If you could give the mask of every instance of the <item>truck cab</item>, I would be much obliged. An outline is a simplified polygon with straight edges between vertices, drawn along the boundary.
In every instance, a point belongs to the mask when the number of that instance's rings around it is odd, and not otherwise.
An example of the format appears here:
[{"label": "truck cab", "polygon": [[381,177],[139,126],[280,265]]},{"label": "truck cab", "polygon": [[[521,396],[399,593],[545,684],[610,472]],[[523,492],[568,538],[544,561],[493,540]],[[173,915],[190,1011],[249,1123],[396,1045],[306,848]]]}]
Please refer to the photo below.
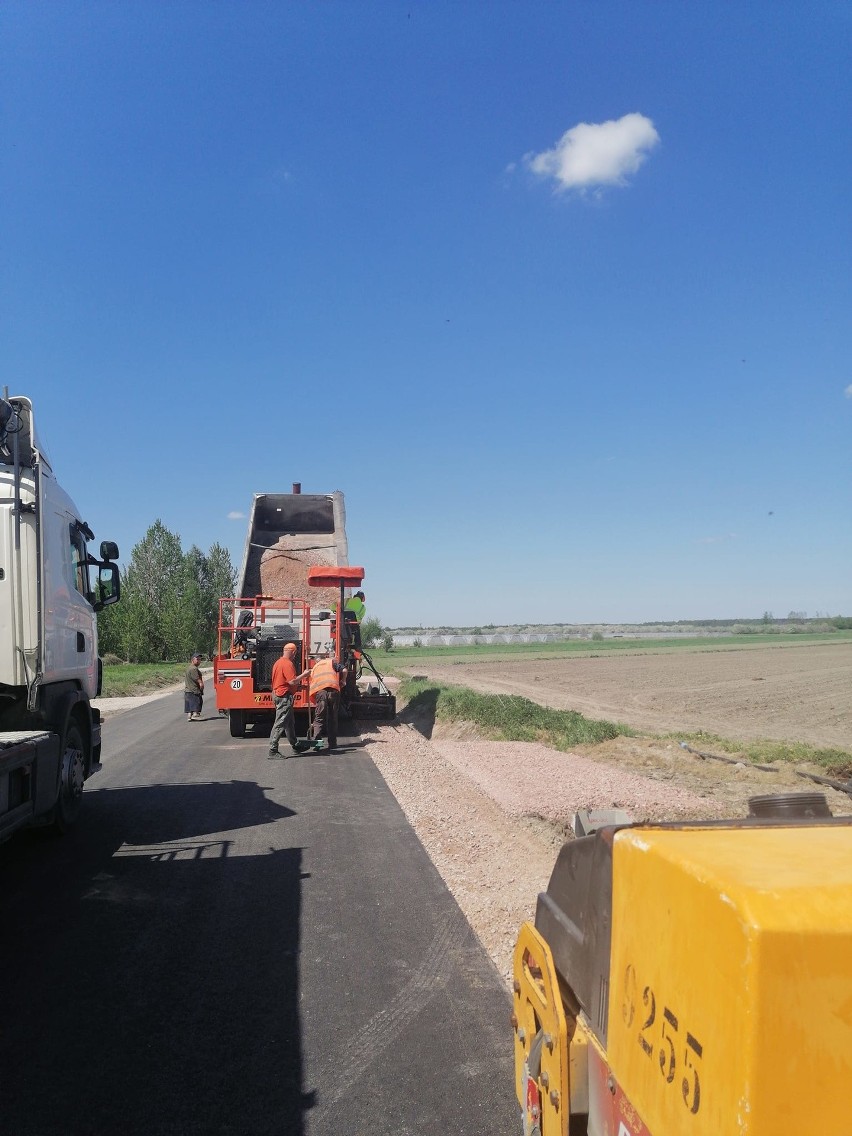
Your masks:
[{"label": "truck cab", "polygon": [[94,535],[55,474],[38,441],[32,404],[25,396],[0,398],[0,840],[22,824],[53,818],[61,829],[77,816],[84,780],[99,768],[101,741],[100,714],[90,703],[100,692],[101,672],[97,636],[97,611],[120,598],[117,545],[104,540],[97,560],[88,549]]}]

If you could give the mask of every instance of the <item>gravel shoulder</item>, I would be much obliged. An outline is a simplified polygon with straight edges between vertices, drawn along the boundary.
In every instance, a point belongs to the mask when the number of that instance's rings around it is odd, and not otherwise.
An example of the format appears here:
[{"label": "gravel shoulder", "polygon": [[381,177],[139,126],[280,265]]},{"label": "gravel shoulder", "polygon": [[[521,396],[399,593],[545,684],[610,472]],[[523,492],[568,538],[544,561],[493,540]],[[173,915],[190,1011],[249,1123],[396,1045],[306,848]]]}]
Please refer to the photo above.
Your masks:
[{"label": "gravel shoulder", "polygon": [[180,686],[169,687],[149,695],[139,696],[128,696],[101,698],[92,701],[92,706],[100,710],[102,718],[104,719],[175,693],[183,689],[182,683]]}]

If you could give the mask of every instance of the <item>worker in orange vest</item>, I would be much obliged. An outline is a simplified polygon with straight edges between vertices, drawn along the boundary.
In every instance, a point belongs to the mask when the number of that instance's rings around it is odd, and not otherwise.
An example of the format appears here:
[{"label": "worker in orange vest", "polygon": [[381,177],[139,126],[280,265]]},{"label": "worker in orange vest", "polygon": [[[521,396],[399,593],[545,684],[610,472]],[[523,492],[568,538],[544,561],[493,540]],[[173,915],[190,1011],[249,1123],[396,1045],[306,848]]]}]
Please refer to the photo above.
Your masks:
[{"label": "worker in orange vest", "polygon": [[314,749],[320,751],[323,747],[322,738],[326,737],[329,752],[333,751],[337,744],[337,729],[341,687],[346,685],[347,668],[335,658],[325,658],[317,661],[310,672],[310,700],[315,706],[314,718],[311,735]]}]

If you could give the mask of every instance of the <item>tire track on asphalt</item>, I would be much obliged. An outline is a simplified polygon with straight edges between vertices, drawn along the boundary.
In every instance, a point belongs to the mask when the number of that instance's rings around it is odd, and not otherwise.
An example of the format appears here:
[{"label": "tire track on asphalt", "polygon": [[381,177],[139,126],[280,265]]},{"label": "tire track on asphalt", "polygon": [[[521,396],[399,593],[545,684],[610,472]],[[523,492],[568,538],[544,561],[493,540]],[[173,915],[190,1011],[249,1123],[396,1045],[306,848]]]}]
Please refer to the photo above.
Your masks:
[{"label": "tire track on asphalt", "polygon": [[373,1065],[408,1026],[412,1018],[422,1011],[448,983],[451,967],[451,955],[471,933],[466,923],[460,918],[443,925],[438,931],[421,963],[404,987],[384,1008],[373,1016],[349,1041],[346,1054],[341,1062],[335,1063],[336,1077],[316,1105],[318,1114],[337,1105],[352,1088],[369,1067]]}]

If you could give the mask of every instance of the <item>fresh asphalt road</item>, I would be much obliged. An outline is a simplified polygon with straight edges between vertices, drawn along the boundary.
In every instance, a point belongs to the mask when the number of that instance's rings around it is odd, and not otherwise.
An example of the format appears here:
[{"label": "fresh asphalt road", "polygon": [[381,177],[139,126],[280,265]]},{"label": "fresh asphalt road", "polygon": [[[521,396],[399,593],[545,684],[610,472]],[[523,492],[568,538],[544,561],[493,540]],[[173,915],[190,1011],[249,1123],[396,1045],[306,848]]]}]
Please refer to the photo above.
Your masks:
[{"label": "fresh asphalt road", "polygon": [[226,721],[207,708],[199,724],[184,721],[181,695],[173,694],[105,721],[104,769],[87,783],[79,826],[62,838],[29,831],[0,846],[0,1126],[3,1136],[302,1134],[309,1136],[429,1136],[463,1134],[518,1136],[521,1118],[514,1098],[509,996],[358,738],[344,739],[342,751],[269,762],[266,738],[231,739]]}]

